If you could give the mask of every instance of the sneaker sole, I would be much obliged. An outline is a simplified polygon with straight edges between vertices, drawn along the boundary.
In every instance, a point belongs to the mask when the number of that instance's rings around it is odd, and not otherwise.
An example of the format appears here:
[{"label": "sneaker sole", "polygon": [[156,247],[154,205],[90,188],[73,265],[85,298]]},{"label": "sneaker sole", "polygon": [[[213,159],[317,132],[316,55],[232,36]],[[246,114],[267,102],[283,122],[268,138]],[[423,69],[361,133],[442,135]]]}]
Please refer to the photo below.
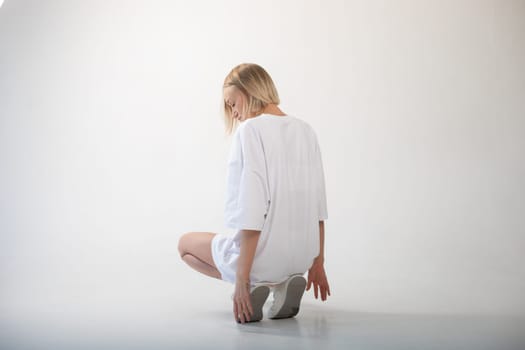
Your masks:
[{"label": "sneaker sole", "polygon": [[270,317],[270,319],[278,319],[294,317],[298,314],[302,297],[304,293],[307,281],[301,276],[290,279],[287,289],[287,293],[283,305],[280,309],[274,316]]},{"label": "sneaker sole", "polygon": [[250,298],[251,302],[254,313],[247,322],[255,322],[260,321],[263,317],[263,307],[267,298],[268,298],[271,289],[267,286],[257,286],[251,291]]}]

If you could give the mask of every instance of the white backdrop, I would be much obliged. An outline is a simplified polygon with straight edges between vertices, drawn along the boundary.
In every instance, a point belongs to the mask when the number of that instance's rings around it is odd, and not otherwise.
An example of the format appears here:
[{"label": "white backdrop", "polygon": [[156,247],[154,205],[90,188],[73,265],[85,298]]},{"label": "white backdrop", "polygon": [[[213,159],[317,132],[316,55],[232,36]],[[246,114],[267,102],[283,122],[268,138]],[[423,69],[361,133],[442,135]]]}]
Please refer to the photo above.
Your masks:
[{"label": "white backdrop", "polygon": [[326,223],[326,267],[333,294],[326,303],[342,309],[387,312],[525,314],[525,66],[525,3],[521,1],[166,1],[47,1],[7,0],[0,9],[0,313],[3,323],[37,317],[98,316],[103,305],[108,312],[151,307],[151,302],[175,306],[190,298],[217,298],[229,311],[232,286],[196,273],[180,260],[177,250],[178,237],[188,231],[226,232],[223,223],[226,160],[231,140],[225,136],[221,115],[222,81],[230,69],[242,62],[258,62],[273,76],[281,97],[283,111],[308,121],[318,133],[325,169],[329,217]]}]

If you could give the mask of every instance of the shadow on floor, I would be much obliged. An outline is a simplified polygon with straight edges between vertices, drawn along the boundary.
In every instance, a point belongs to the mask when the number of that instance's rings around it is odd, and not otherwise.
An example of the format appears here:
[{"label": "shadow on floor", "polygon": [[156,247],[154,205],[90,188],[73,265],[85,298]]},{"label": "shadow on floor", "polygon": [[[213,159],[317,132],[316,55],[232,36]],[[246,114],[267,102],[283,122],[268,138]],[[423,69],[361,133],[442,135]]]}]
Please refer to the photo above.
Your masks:
[{"label": "shadow on floor", "polygon": [[[525,318],[513,316],[408,314],[373,313],[336,309],[322,305],[304,302],[298,315],[291,319],[272,320],[265,318],[259,322],[240,324],[235,323],[231,312],[214,312],[211,316],[237,330],[239,337],[256,335],[260,344],[270,345],[274,342],[300,345],[304,348],[321,346],[323,350],[350,346],[361,349],[496,349],[525,350]],[[236,347],[240,348],[247,345],[248,341],[239,341]],[[267,310],[268,304],[263,310]]]}]

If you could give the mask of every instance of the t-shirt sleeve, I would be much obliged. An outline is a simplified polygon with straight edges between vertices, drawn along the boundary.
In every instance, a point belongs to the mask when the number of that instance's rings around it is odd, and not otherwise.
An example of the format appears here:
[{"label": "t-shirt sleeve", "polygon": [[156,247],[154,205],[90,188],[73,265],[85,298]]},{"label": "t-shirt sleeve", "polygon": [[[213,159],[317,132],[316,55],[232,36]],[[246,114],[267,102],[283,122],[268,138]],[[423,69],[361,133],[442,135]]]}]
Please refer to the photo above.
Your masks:
[{"label": "t-shirt sleeve", "polygon": [[316,139],[316,154],[317,162],[316,160],[317,189],[318,211],[318,220],[320,221],[328,219],[327,204],[325,178],[324,174],[322,156],[321,152],[317,138]]},{"label": "t-shirt sleeve", "polygon": [[262,142],[256,129],[248,124],[240,126],[235,136],[232,147],[228,169],[227,194],[227,198],[225,214],[225,223],[227,227],[242,230],[240,229],[262,230],[267,214],[269,199],[268,183],[267,178],[266,160]]}]

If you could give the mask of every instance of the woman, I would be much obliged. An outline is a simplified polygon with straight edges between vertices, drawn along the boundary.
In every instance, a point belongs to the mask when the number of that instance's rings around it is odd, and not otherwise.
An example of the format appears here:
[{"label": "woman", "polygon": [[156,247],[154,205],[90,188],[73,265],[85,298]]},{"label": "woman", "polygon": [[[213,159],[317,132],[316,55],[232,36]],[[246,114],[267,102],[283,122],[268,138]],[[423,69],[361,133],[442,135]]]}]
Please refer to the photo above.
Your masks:
[{"label": "woman", "polygon": [[[229,133],[234,132],[228,165],[225,225],[236,230],[234,236],[204,232],[192,232],[184,234],[179,240],[179,251],[183,260],[194,269],[207,275],[235,284],[233,299],[234,320],[241,323],[262,320],[262,308],[271,290],[273,290],[273,304],[269,310],[269,318],[273,319],[294,317],[298,312],[303,293],[313,285],[315,298],[320,294],[324,302],[330,291],[324,268],[324,222],[327,218],[325,183],[320,149],[315,132],[309,124],[293,116],[285,114],[278,106],[280,102],[276,88],[269,74],[257,64],[239,64],[225,78],[223,89],[225,122]],[[308,269],[308,281],[302,276]]]}]

